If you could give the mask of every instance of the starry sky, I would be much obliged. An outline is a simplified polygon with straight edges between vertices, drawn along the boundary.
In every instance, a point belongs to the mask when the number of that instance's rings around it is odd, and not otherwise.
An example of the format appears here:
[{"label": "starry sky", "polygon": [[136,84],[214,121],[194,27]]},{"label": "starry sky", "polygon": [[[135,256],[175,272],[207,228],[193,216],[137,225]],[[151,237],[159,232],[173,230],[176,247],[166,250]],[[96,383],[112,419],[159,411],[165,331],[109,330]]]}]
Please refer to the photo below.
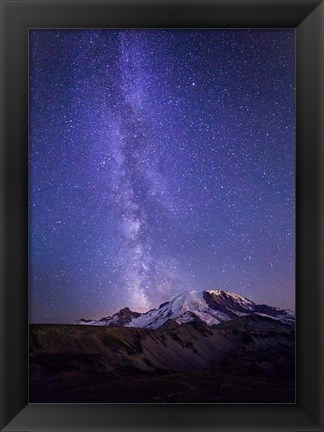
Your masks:
[{"label": "starry sky", "polygon": [[293,29],[275,30],[193,30],[34,30],[30,31],[30,104],[29,175],[30,203],[29,254],[30,322],[69,323],[81,318],[100,318],[116,312],[123,307],[142,312],[171,299],[183,291],[224,289],[246,296],[256,302],[294,310],[295,296],[295,33]]}]

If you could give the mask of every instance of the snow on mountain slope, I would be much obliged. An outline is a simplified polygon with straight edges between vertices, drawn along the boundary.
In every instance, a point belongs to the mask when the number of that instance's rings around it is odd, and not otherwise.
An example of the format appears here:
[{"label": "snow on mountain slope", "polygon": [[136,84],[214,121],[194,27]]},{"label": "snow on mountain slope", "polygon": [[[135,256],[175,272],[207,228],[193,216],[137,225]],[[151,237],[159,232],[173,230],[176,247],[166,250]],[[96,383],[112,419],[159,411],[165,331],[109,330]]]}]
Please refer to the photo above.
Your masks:
[{"label": "snow on mountain slope", "polygon": [[200,292],[192,290],[182,293],[170,301],[162,304],[157,309],[153,309],[143,314],[132,312],[127,308],[123,309],[111,317],[103,318],[99,321],[81,320],[76,322],[76,324],[132,327],[153,329],[164,328],[168,326],[175,326],[194,321],[202,321],[209,326],[215,325],[247,315],[256,315],[268,317],[286,323],[290,323],[294,322],[294,316],[292,312],[283,310],[266,305],[258,305],[246,298],[237,294],[221,290],[206,291]]},{"label": "snow on mountain slope", "polygon": [[234,293],[222,290],[212,290],[210,291],[204,291],[206,297],[208,298],[209,296],[217,303],[225,306],[231,309],[235,309],[237,311],[248,312],[254,309],[255,303],[248,299],[244,297]]},{"label": "snow on mountain slope", "polygon": [[[206,291],[202,292],[198,292],[193,290],[182,293],[171,301],[161,305],[158,309],[154,309],[134,319],[126,325],[129,327],[144,327],[153,329],[157,329],[163,325],[168,321],[173,320],[178,324],[198,320],[204,321],[209,326],[214,325],[226,320],[233,318],[234,313],[229,315],[226,313],[225,308],[218,309],[208,304],[208,299],[206,299]],[[214,291],[210,296],[215,297],[220,296],[219,292]],[[214,304],[218,301],[214,298]],[[209,303],[213,303],[211,299]]]},{"label": "snow on mountain slope", "polygon": [[[155,329],[160,327],[170,320],[175,320],[178,324],[191,321],[197,317],[204,321],[210,325],[219,323],[220,321],[210,313],[208,306],[204,298],[203,292],[189,291],[181,294],[169,302],[161,305],[158,309],[154,309],[132,320],[127,326],[130,327],[143,327]],[[187,313],[191,311],[191,315]]]},{"label": "snow on mountain slope", "polygon": [[253,314],[262,314],[268,317],[282,321],[291,322],[294,318],[290,316],[288,311],[282,310],[265,305],[258,305],[246,298],[237,294],[221,290],[199,292],[195,291],[184,292],[169,302],[163,304],[157,309],[153,309],[137,318],[135,318],[126,325],[128,327],[143,327],[153,329],[159,328],[170,322],[181,324],[197,320],[201,320],[209,326],[215,325],[242,316]]}]

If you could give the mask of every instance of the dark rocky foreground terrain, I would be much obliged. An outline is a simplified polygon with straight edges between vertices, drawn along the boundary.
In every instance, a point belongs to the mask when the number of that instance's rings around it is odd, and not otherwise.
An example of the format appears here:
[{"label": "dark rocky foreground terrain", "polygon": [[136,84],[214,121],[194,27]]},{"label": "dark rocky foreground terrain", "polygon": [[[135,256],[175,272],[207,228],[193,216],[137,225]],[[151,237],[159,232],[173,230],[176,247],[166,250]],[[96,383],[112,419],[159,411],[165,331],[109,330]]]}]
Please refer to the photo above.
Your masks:
[{"label": "dark rocky foreground terrain", "polygon": [[105,327],[70,325],[30,325],[30,402],[85,403],[268,403],[295,403],[295,345],[294,326],[265,317],[245,316],[210,328],[202,322],[187,323],[171,329],[151,330],[143,328]]}]

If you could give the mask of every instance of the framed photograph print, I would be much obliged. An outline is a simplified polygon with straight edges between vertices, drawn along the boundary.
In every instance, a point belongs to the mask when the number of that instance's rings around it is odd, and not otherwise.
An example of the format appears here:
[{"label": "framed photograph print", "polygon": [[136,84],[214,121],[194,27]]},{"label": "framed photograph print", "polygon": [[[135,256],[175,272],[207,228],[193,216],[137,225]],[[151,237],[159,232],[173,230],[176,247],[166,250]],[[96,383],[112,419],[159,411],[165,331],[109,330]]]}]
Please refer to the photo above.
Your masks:
[{"label": "framed photograph print", "polygon": [[156,1],[31,1],[1,0],[1,431],[43,430],[126,431],[268,430],[323,431],[323,4],[319,1]]}]

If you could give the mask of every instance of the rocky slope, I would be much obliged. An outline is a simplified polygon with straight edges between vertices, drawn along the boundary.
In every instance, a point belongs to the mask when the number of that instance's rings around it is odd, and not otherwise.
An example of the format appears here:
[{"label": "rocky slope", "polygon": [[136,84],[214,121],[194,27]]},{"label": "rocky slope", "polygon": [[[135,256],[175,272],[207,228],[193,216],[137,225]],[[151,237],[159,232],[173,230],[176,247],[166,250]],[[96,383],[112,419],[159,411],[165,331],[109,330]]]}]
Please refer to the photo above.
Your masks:
[{"label": "rocky slope", "polygon": [[294,402],[294,324],[255,314],[227,320],[214,327],[209,326],[200,320],[185,323],[174,328],[156,329],[102,326],[50,325],[30,325],[30,402]]}]

